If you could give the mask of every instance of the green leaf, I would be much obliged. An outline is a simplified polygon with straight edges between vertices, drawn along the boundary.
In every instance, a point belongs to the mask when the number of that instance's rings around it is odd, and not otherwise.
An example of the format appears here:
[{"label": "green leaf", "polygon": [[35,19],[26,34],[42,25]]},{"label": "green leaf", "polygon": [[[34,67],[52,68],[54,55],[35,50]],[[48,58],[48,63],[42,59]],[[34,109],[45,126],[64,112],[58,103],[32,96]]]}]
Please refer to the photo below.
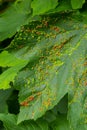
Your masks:
[{"label": "green leaf", "polygon": [[[65,118],[65,114],[67,114],[68,108],[68,95],[66,94],[60,101],[57,105],[53,107],[54,108],[46,112],[44,116],[43,117],[46,121],[47,119],[47,122],[51,123],[49,124],[53,123],[54,125],[55,120],[57,120],[59,116],[60,119],[61,116],[59,115],[63,115]],[[67,119],[67,121],[68,121],[68,120]]]},{"label": "green leaf", "polygon": [[20,63],[20,64],[8,69],[1,74],[0,77],[0,89],[6,89],[10,87],[10,82],[14,82],[14,79],[17,74],[19,71],[20,70],[27,64],[27,62],[24,62]]},{"label": "green leaf", "polygon": [[12,4],[11,5],[5,12],[0,14],[0,41],[1,41],[9,37],[13,36],[16,32],[17,31],[19,30],[21,25],[23,25],[29,21],[27,21],[29,18],[29,16],[31,12],[30,3],[31,5],[31,0],[28,0],[24,1],[26,0],[22,0],[18,2],[17,1]]},{"label": "green leaf", "polygon": [[67,119],[67,116],[65,115],[58,115],[57,119],[51,124],[52,129],[55,130],[72,130],[69,125],[69,123]]},{"label": "green leaf", "polygon": [[82,8],[82,7],[85,2],[85,0],[71,0],[71,4],[73,9],[75,9]]},{"label": "green leaf", "polygon": [[[31,6],[33,9],[33,15],[38,15],[43,14],[50,10],[55,8],[58,4],[58,0],[53,1],[55,0],[43,0],[45,1],[37,0],[33,0]],[[44,6],[43,7],[43,5],[44,5]]]},{"label": "green leaf", "polygon": [[6,89],[10,87],[10,83],[11,81],[14,82],[14,79],[18,72],[20,70],[29,62],[27,60],[23,60],[19,58],[18,58],[12,54],[8,53],[7,51],[3,51],[0,55],[0,66],[5,67],[11,67],[7,69],[2,73],[0,75],[0,89]]},{"label": "green leaf", "polygon": [[3,121],[4,126],[6,129],[7,130],[13,130],[11,129],[16,130],[26,130],[24,129],[31,130],[48,130],[48,125],[46,121],[41,119],[37,120],[36,122],[32,121],[26,121],[18,125],[17,124],[17,116],[16,116],[12,114],[0,114],[0,120]]},{"label": "green leaf", "polygon": [[[69,95],[69,100],[70,98],[69,102],[69,105],[68,118],[70,122],[72,128],[75,130],[79,129],[80,130],[84,129],[85,130],[87,129],[87,67],[86,67],[81,77],[80,76],[80,80],[77,82],[73,82],[75,83],[75,87],[77,88],[73,88],[74,90],[71,89]],[[81,68],[81,66],[80,66],[78,72]],[[79,81],[79,86],[78,84]],[[75,77],[76,79],[76,76]]]},{"label": "green leaf", "polygon": [[16,56],[9,53],[7,52],[9,51],[2,51],[2,53],[0,53],[0,66],[5,67],[10,67],[18,65],[22,62],[22,59],[16,57]]},{"label": "green leaf", "polygon": [[[12,42],[9,48],[9,52],[13,48],[15,47],[15,51],[13,50],[16,55],[21,58],[25,59],[29,59],[29,63],[17,76],[14,83],[14,87],[19,90],[19,102],[21,107],[20,108],[20,112],[18,116],[18,123],[25,120],[32,119],[36,120],[36,119],[40,117],[48,110],[53,108],[69,90],[71,87],[71,83],[76,70],[77,70],[77,67],[81,66],[81,68],[78,74],[78,75],[82,75],[84,68],[83,64],[85,55],[86,54],[87,44],[85,44],[87,40],[86,38],[87,34],[87,30],[84,25],[84,24],[69,18],[69,17],[65,16],[65,18],[60,18],[60,14],[59,17],[55,17],[51,18],[49,17],[45,18],[40,22],[35,23],[37,22],[30,23],[30,25],[23,27],[21,31],[17,34],[15,38]],[[22,45],[21,49],[18,47]],[[74,68],[74,64],[76,65]]]},{"label": "green leaf", "polygon": [[68,98],[67,93],[60,101],[58,104],[57,109],[58,112],[62,114],[67,114],[68,108]]},{"label": "green leaf", "polygon": [[0,113],[4,113],[8,112],[8,109],[7,102],[6,102],[10,95],[11,95],[12,89],[9,89],[5,91],[4,90],[0,90]]},{"label": "green leaf", "polygon": [[70,0],[65,1],[67,0],[63,0],[59,2],[58,6],[54,9],[52,9],[45,14],[48,14],[60,12],[67,11],[71,11],[72,9],[71,3]]}]

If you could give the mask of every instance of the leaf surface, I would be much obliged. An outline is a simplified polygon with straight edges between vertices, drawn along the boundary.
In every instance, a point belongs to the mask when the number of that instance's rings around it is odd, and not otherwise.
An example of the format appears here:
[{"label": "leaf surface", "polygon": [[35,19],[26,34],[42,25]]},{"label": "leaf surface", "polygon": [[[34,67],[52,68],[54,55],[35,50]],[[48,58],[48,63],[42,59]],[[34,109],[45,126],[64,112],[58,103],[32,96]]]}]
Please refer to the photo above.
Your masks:
[{"label": "leaf surface", "polygon": [[0,114],[0,120],[3,121],[4,125],[4,126],[6,129],[7,130],[13,130],[11,129],[16,130],[26,130],[24,129],[31,130],[48,130],[48,126],[47,122],[42,119],[37,120],[36,122],[32,121],[26,121],[18,125],[17,124],[17,116],[16,116],[12,114]]},{"label": "leaf surface", "polygon": [[[43,0],[45,1],[37,0],[38,1],[34,0],[31,5],[31,6],[33,9],[33,15],[38,15],[43,14],[50,10],[55,8],[58,4],[58,1],[57,0],[53,1],[55,0]],[[44,5],[44,6],[43,7],[43,5]]]},{"label": "leaf surface", "polygon": [[25,24],[26,22],[27,24],[27,21],[31,12],[30,3],[31,5],[31,0],[28,0],[24,1],[26,0],[22,0],[18,2],[17,1],[12,4],[11,5],[6,11],[0,14],[0,41],[1,41],[5,39],[13,36],[20,28],[20,26]]},{"label": "leaf surface", "polygon": [[[14,79],[20,69],[21,69],[29,62],[27,60],[23,60],[19,58],[18,58],[12,54],[8,53],[7,51],[3,51],[0,55],[0,66],[3,67],[7,67],[7,68],[4,72],[0,74],[0,89],[6,89],[10,87],[10,82],[14,82]],[[9,67],[11,68],[8,68]]]},{"label": "leaf surface", "polygon": [[62,2],[61,0],[55,9],[53,9],[49,10],[46,14],[56,13],[59,12],[68,11],[72,10],[71,1],[69,0],[65,1],[67,0],[62,0]]},{"label": "leaf surface", "polygon": [[71,0],[72,8],[75,9],[82,8],[82,7],[85,2],[85,0]]},{"label": "leaf surface", "polygon": [[[84,129],[85,130],[87,129],[87,123],[86,125],[87,119],[87,68],[86,66],[82,74],[78,80],[78,83],[77,80],[74,82],[73,80],[73,84],[77,84],[75,86],[76,88],[70,90],[69,97],[70,101],[69,99],[69,107],[68,114],[68,118],[73,129],[75,130],[79,129],[80,130]],[[80,65],[78,71],[80,71],[82,69]],[[76,76],[74,77],[76,78]],[[77,73],[76,74],[77,76]]]},{"label": "leaf surface", "polygon": [[[30,25],[29,26],[25,26],[15,38],[12,42],[11,46],[9,47],[9,51],[13,49],[15,44],[13,44],[18,42],[18,43],[15,49],[16,53],[16,57],[17,56],[21,58],[29,60],[29,63],[17,76],[14,83],[14,87],[19,90],[19,100],[21,108],[20,107],[20,112],[18,116],[18,123],[25,120],[32,119],[36,120],[36,119],[40,117],[48,110],[53,108],[61,99],[66,93],[69,93],[69,89],[73,89],[74,86],[71,86],[72,81],[76,79],[74,77],[77,72],[78,76],[76,78],[77,81],[84,71],[84,64],[86,55],[87,45],[85,44],[87,40],[87,30],[83,24],[68,17],[62,18],[64,19],[59,19],[59,17],[53,18],[48,17],[43,19],[41,22],[37,23],[30,23]],[[79,67],[80,66],[81,67],[80,71],[77,71]],[[22,45],[21,49],[18,47]]]},{"label": "leaf surface", "polygon": [[[11,95],[12,89],[9,89],[5,91],[4,90],[0,90],[0,113],[7,113],[8,111],[8,109],[7,102],[6,102],[10,95]],[[2,108],[2,106],[3,106],[3,107]]]},{"label": "leaf surface", "polygon": [[69,121],[68,123],[67,116],[65,115],[60,115],[59,117],[59,114],[57,118],[52,124],[52,126],[53,130],[71,130],[70,126],[69,125]]}]

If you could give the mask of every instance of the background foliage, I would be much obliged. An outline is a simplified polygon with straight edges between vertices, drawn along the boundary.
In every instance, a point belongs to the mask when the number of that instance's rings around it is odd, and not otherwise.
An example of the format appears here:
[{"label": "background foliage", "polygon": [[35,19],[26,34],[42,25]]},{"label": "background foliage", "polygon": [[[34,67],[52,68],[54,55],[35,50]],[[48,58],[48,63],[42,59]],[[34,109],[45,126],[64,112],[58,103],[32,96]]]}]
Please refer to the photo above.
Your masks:
[{"label": "background foliage", "polygon": [[87,0],[43,0],[45,1],[37,0],[0,0],[0,129],[3,130],[41,130],[87,130],[87,10],[86,8],[87,4]]}]

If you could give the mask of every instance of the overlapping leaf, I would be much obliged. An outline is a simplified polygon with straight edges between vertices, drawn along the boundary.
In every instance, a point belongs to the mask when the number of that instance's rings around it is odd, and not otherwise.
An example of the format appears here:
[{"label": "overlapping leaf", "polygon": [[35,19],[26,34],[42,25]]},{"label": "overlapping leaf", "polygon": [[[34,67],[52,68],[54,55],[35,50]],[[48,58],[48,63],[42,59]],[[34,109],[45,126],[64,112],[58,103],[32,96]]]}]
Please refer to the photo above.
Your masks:
[{"label": "overlapping leaf", "polygon": [[55,130],[71,130],[70,126],[69,125],[69,121],[68,123],[67,116],[65,115],[61,115],[50,125],[52,125],[52,129]]},{"label": "overlapping leaf", "polygon": [[[43,14],[52,9],[56,9],[55,8],[58,4],[58,0],[53,1],[55,0],[46,0],[42,1],[40,0],[35,1],[37,0],[33,0],[32,5],[33,11],[33,15],[38,15]],[[43,7],[43,5],[44,5],[44,6]]]},{"label": "overlapping leaf", "polygon": [[71,11],[72,10],[71,1],[69,0],[64,0],[60,1],[58,5],[55,9],[51,9],[51,10],[47,12],[47,14],[60,12],[67,11]]},{"label": "overlapping leaf", "polygon": [[[7,103],[6,102],[8,98],[11,94],[12,90],[10,89],[5,91],[1,90],[0,91],[0,113],[7,113],[8,111]],[[2,108],[2,106],[3,106],[3,107]]]},{"label": "overlapping leaf", "polygon": [[25,0],[27,1],[23,0],[20,0],[18,3],[17,1],[10,6],[6,11],[0,14],[0,41],[4,40],[5,38],[12,37],[20,28],[20,26],[25,24],[26,22],[27,24],[27,21],[31,12],[31,6],[30,8],[31,0]]},{"label": "overlapping leaf", "polygon": [[82,7],[85,2],[85,0],[71,0],[72,8],[75,9],[82,8]]},{"label": "overlapping leaf", "polygon": [[0,65],[1,67],[5,67],[6,70],[2,73],[0,75],[0,89],[6,89],[10,87],[10,82],[14,82],[14,79],[20,69],[21,69],[29,62],[27,60],[23,60],[19,58],[18,58],[12,54],[10,54],[6,51],[3,51],[0,55]]},{"label": "overlapping leaf", "polygon": [[6,130],[13,130],[11,129],[16,130],[26,130],[24,129],[29,130],[48,130],[48,126],[47,122],[41,119],[36,121],[37,122],[31,121],[26,121],[24,122],[19,125],[17,125],[17,116],[16,116],[12,114],[0,114],[0,121],[1,119],[4,123],[4,128],[5,126]]}]

